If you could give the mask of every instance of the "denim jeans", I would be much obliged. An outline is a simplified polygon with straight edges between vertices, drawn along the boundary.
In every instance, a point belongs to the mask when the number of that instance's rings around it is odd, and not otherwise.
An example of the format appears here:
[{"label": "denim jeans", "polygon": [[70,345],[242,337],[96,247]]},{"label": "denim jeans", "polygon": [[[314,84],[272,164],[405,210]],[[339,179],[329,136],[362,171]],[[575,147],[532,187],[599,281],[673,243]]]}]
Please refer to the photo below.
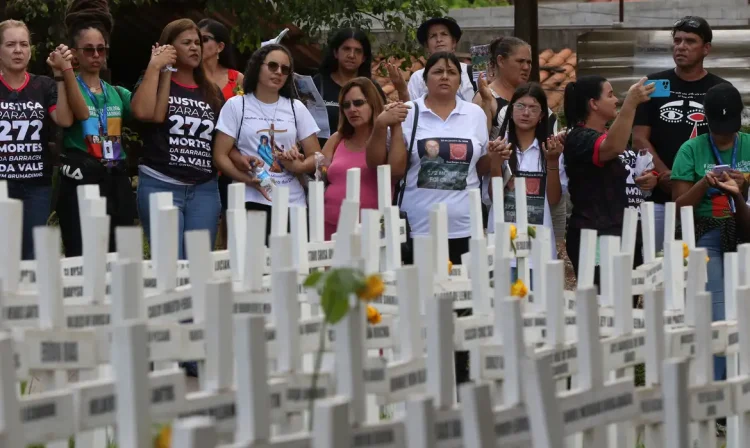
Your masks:
[{"label": "denim jeans", "polygon": [[24,182],[14,181],[7,181],[9,198],[21,200],[23,204],[22,243],[22,260],[34,260],[33,228],[46,225],[50,214],[51,204],[51,185],[35,185]]},{"label": "denim jeans", "polygon": [[[707,267],[707,282],[706,287],[707,291],[711,293],[712,299],[712,321],[724,320],[725,316],[723,255],[721,248],[721,234],[719,228],[710,231],[702,236],[697,243],[697,247],[706,248],[709,259]],[[726,358],[722,356],[714,356],[714,376],[715,380],[722,380],[726,378]]]},{"label": "denim jeans", "polygon": [[186,259],[184,243],[184,233],[193,230],[209,230],[212,249],[216,237],[221,207],[217,179],[202,184],[185,186],[168,183],[155,178],[140,171],[137,195],[137,205],[142,226],[150,244],[151,238],[150,231],[149,198],[152,193],[171,192],[173,196],[173,204],[178,210],[178,257],[182,260]]},{"label": "denim jeans", "polygon": [[663,249],[664,240],[665,236],[665,204],[658,204],[654,203],[654,214],[655,236],[655,250],[657,253]]}]

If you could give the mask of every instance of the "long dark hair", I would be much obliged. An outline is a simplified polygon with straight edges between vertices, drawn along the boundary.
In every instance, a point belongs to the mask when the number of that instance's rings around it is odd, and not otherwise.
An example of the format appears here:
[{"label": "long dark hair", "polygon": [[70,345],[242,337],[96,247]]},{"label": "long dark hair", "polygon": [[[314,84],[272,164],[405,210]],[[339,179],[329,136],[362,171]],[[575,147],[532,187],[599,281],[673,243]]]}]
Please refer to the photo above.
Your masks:
[{"label": "long dark hair", "polygon": [[[512,149],[509,164],[513,172],[518,171],[518,158],[516,152],[519,142],[516,132],[515,122],[512,118],[515,103],[522,98],[528,96],[535,99],[541,107],[541,115],[540,120],[535,129],[535,136],[541,150],[543,144],[550,137],[549,126],[549,121],[547,97],[541,86],[537,83],[532,82],[521,86],[516,89],[507,107],[505,117],[500,129],[500,135],[504,136],[507,130],[508,136],[508,142],[512,144]],[[546,160],[540,149],[539,156],[539,166],[542,171],[546,173]]]},{"label": "long dark hair", "polygon": [[106,43],[109,43],[111,33],[114,26],[114,20],[111,14],[107,0],[72,0],[66,11],[64,22],[66,27],[68,36],[71,40],[72,46],[76,48],[76,40],[81,32],[88,29],[96,29],[101,33]]},{"label": "long dark hair", "polygon": [[329,39],[322,62],[320,66],[320,73],[328,76],[338,70],[338,61],[335,56],[335,51],[339,49],[347,39],[353,39],[357,41],[362,45],[364,56],[364,60],[358,69],[357,76],[371,78],[372,76],[371,68],[372,64],[372,50],[370,41],[366,33],[359,29],[355,28],[345,28],[339,30]]},{"label": "long dark hair", "polygon": [[231,42],[231,35],[229,29],[224,25],[222,23],[210,18],[206,18],[197,23],[200,29],[206,29],[213,35],[216,42],[224,44],[224,49],[219,53],[218,62],[220,66],[230,69],[236,69],[236,63],[234,51],[234,48]]},{"label": "long dark hair", "polygon": [[[369,124],[372,128],[375,120],[383,110],[383,100],[373,81],[368,78],[362,77],[357,77],[346,83],[341,89],[339,96],[339,106],[343,103],[345,97],[353,87],[359,87],[371,108],[372,113],[370,119]],[[355,130],[346,117],[343,107],[339,107],[339,125],[337,130],[343,137],[348,139],[354,136]]]},{"label": "long dark hair", "polygon": [[[192,70],[194,79],[202,96],[217,114],[223,104],[223,97],[218,88],[206,75],[202,63]],[[179,19],[169,23],[163,30],[159,40],[159,45],[172,45],[179,35],[184,32],[190,30],[194,30],[197,32],[201,47],[201,57],[202,55],[202,35],[197,25],[190,19]]]},{"label": "long dark hair", "polygon": [[498,65],[497,61],[498,57],[508,58],[515,50],[517,48],[523,46],[529,46],[529,44],[523,40],[519,38],[511,36],[503,36],[493,40],[490,44],[489,53],[490,51],[489,65],[493,70],[497,69]]},{"label": "long dark hair", "polygon": [[566,86],[564,94],[564,111],[567,122],[567,128],[571,129],[585,122],[590,112],[590,107],[589,103],[592,99],[596,100],[601,97],[603,89],[603,84],[608,81],[604,77],[597,75],[587,75],[579,78],[577,81],[571,82]]},{"label": "long dark hair", "polygon": [[243,90],[247,93],[255,92],[258,84],[260,71],[267,55],[274,51],[282,51],[287,54],[290,62],[290,73],[286,81],[279,91],[280,96],[292,99],[296,99],[293,76],[294,70],[294,64],[292,56],[288,49],[284,46],[279,44],[269,44],[255,51],[248,61],[244,75]]}]

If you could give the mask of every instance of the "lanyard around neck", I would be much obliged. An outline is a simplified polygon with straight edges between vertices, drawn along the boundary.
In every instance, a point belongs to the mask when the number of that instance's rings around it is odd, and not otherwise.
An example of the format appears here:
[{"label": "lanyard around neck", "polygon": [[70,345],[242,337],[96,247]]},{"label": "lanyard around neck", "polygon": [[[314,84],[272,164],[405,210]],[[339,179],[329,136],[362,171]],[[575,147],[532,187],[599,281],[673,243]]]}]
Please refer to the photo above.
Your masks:
[{"label": "lanyard around neck", "polygon": [[99,119],[102,136],[107,136],[107,110],[108,98],[104,84],[102,80],[99,81],[100,83],[102,94],[104,98],[104,104],[99,108],[98,100],[89,87],[82,79],[79,74],[77,79],[82,89],[86,92],[95,108]]}]

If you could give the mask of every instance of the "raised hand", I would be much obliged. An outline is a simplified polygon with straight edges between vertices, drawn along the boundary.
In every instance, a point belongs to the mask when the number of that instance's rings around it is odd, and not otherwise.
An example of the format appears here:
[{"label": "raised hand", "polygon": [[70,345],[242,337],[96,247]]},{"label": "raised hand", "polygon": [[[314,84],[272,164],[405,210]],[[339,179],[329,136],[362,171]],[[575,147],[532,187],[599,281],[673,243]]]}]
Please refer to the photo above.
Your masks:
[{"label": "raised hand", "polygon": [[406,88],[406,83],[399,69],[392,63],[388,62],[385,65],[387,71],[390,79],[396,89],[396,91],[400,91],[402,88]]},{"label": "raised hand", "polygon": [[54,72],[58,73],[68,69],[72,67],[72,57],[73,59],[72,51],[66,45],[62,44],[50,53],[46,63],[52,68]]},{"label": "raised hand", "polygon": [[176,63],[177,57],[176,50],[173,46],[169,45],[165,45],[161,46],[157,44],[152,47],[152,52],[151,59],[149,64],[161,70],[168,66]]},{"label": "raised hand", "polygon": [[631,86],[626,97],[625,102],[630,102],[633,106],[637,106],[650,100],[649,95],[655,91],[655,84],[644,85],[648,78],[643,77],[635,84]]},{"label": "raised hand", "polygon": [[479,76],[477,84],[478,91],[483,102],[489,102],[494,100],[494,97],[487,81],[486,77],[484,73]]},{"label": "raised hand", "polygon": [[392,103],[386,104],[383,111],[377,118],[380,123],[387,126],[393,126],[401,123],[407,118],[408,111],[411,107],[402,102],[398,101]]},{"label": "raised hand", "polygon": [[542,149],[548,164],[551,164],[556,167],[559,162],[560,155],[562,154],[564,147],[562,141],[557,136],[553,136],[548,138],[546,142],[542,142]]}]

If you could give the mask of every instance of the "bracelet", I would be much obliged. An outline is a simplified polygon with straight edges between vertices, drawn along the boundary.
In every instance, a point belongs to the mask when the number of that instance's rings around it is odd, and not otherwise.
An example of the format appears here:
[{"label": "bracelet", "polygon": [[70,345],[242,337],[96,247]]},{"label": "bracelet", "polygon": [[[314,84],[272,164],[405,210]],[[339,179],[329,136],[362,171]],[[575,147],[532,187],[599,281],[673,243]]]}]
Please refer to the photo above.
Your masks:
[{"label": "bracelet", "polygon": [[547,170],[555,170],[559,171],[559,167],[547,167]]}]

